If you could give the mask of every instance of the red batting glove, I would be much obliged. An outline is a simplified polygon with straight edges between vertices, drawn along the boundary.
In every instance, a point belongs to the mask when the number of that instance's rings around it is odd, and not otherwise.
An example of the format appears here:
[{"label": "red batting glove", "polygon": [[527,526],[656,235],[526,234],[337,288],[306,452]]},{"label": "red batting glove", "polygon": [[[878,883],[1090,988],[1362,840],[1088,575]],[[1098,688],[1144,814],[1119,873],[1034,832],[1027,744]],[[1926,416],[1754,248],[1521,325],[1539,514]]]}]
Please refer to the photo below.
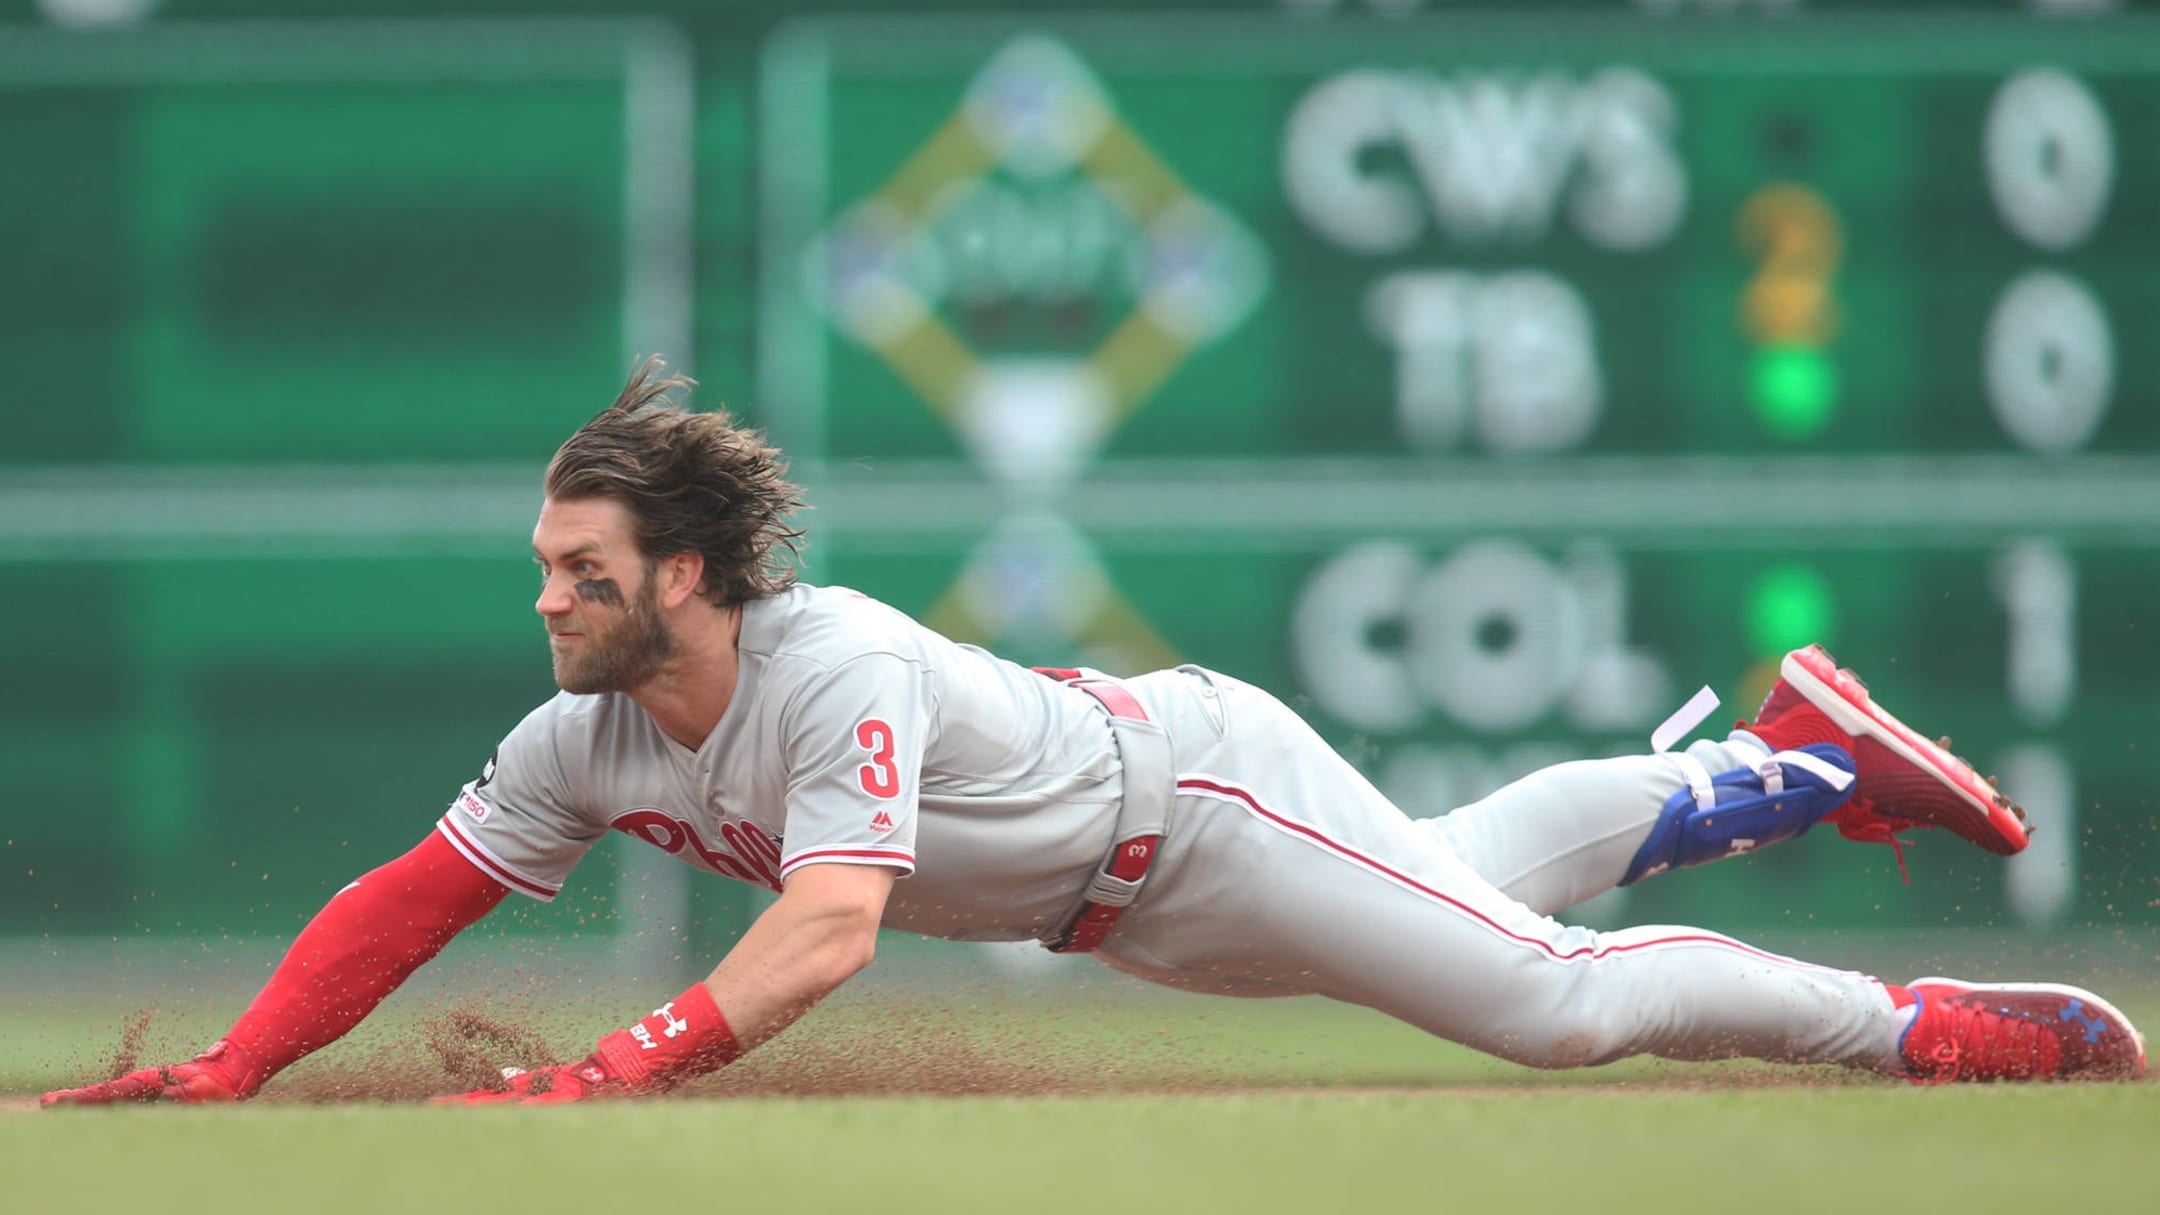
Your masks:
[{"label": "red batting glove", "polygon": [[184,1103],[229,1102],[249,1098],[259,1089],[267,1075],[238,1048],[221,1039],[191,1062],[135,1071],[111,1081],[85,1087],[47,1092],[41,1098],[41,1107],[170,1101]]},{"label": "red batting glove", "polygon": [[578,1063],[535,1071],[505,1069],[506,1086],[435,1098],[434,1104],[546,1104],[657,1093],[692,1077],[716,1070],[739,1057],[743,1049],[704,984],[698,983],[633,1026],[603,1037],[592,1054]]},{"label": "red batting glove", "polygon": [[502,1089],[486,1089],[434,1098],[431,1105],[545,1104],[634,1095],[629,1086],[610,1076],[595,1054],[580,1063],[532,1071],[512,1067],[503,1069],[505,1085]]}]

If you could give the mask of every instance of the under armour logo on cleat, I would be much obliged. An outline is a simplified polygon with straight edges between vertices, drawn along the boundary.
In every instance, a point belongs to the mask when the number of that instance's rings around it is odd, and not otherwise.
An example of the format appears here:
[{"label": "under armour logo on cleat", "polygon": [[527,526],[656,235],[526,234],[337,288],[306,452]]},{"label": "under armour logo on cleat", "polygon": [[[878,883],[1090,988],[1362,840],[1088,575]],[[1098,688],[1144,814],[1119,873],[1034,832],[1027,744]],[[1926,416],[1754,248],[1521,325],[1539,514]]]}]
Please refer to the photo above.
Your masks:
[{"label": "under armour logo on cleat", "polygon": [[2075,1021],[2083,1027],[2085,1042],[2097,1044],[2105,1030],[2107,1023],[2105,1018],[2097,1015],[2087,1016],[2082,1014],[2085,1006],[2081,1000],[2073,999],[2058,1014],[2060,1020]]}]

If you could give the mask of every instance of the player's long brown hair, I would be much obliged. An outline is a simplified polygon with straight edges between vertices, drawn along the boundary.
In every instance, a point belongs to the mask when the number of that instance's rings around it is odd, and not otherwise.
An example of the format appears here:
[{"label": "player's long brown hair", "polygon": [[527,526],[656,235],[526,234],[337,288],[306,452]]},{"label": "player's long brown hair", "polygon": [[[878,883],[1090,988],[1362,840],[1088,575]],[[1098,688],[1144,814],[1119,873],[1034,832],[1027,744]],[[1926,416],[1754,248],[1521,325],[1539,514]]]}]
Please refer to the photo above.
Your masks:
[{"label": "player's long brown hair", "polygon": [[802,506],[800,489],[785,479],[786,459],[757,431],[739,427],[725,411],[689,412],[670,394],[691,389],[694,380],[668,372],[659,357],[641,361],[613,404],[581,427],[552,457],[545,476],[545,494],[556,500],[607,498],[622,502],[636,519],[636,538],[647,561],[692,551],[705,557],[704,578],[698,593],[718,607],[776,595],[794,584],[803,531],[791,525],[788,517]]}]

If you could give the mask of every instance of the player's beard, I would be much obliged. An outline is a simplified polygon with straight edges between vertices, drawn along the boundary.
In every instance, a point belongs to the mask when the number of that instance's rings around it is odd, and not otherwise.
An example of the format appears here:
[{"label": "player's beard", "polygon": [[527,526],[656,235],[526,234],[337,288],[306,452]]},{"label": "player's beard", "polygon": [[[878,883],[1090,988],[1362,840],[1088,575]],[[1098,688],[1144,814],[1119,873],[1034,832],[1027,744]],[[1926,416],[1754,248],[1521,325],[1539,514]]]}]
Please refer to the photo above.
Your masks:
[{"label": "player's beard", "polygon": [[673,637],[659,608],[654,580],[649,570],[642,585],[619,620],[604,631],[588,630],[580,651],[557,648],[553,655],[554,674],[560,688],[573,693],[588,694],[632,691],[656,678],[676,652]]}]

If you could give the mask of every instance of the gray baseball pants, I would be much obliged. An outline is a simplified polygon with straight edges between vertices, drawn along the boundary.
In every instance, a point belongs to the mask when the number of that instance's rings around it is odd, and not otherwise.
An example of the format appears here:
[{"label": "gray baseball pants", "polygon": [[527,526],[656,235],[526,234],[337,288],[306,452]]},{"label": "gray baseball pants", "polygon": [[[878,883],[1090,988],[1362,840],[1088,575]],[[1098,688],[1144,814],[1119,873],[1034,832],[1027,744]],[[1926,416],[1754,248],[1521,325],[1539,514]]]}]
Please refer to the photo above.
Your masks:
[{"label": "gray baseball pants", "polygon": [[[1182,667],[1125,682],[1172,738],[1178,788],[1167,835],[1141,895],[1098,951],[1110,965],[1171,986],[1247,995],[1321,994],[1381,1011],[1440,1036],[1535,1068],[1588,1066],[1640,1054],[1693,1061],[1736,1057],[1894,1069],[1901,1020],[1882,984],[1867,976],[1786,958],[1702,929],[1652,925],[1605,933],[1566,925],[1550,917],[1615,885],[1684,775],[1671,757],[1648,755],[1566,763],[1542,770],[1438,819],[1410,820],[1284,705],[1260,689],[1215,673]],[[1712,773],[1754,765],[1765,753],[1750,737],[1688,747]]]}]

